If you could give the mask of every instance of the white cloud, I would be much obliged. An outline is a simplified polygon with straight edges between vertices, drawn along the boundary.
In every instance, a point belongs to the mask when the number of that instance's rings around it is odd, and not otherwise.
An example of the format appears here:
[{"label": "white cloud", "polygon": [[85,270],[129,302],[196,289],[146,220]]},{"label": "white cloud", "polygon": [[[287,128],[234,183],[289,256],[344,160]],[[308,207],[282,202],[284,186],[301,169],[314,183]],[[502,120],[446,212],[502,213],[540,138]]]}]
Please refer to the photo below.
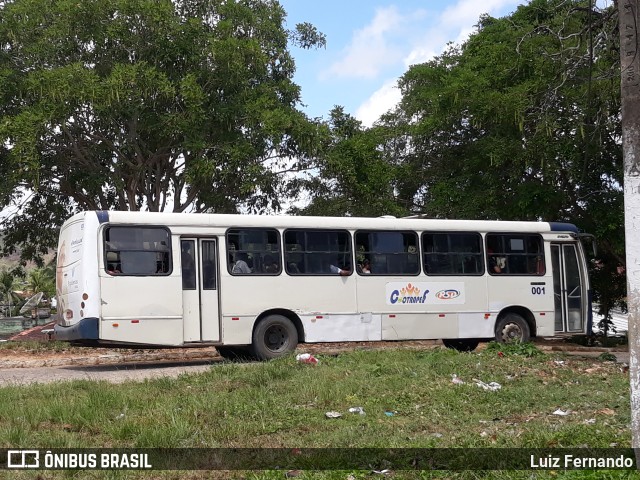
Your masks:
[{"label": "white cloud", "polygon": [[506,7],[513,7],[523,3],[522,0],[484,0],[480,2],[476,0],[460,0],[458,3],[444,10],[440,17],[439,21],[440,25],[446,29],[459,29],[468,28],[476,24],[480,16],[485,13],[491,14],[492,12],[501,11]]},{"label": "white cloud", "polygon": [[323,73],[323,77],[335,77],[375,78],[383,68],[401,61],[403,55],[401,48],[390,43],[389,37],[401,31],[403,24],[409,19],[399,14],[395,6],[376,9],[375,16],[369,25],[355,32],[350,43],[343,51],[341,59],[335,62]]},{"label": "white cloud", "polygon": [[459,44],[467,40],[474,31],[481,14],[487,13],[495,15],[509,7],[513,8],[522,3],[522,0],[484,0],[480,3],[476,0],[461,0],[455,4],[445,9],[439,16],[434,27],[429,29],[426,33],[404,58],[405,66],[409,67],[411,65],[425,62],[442,53],[449,41]]},{"label": "white cloud", "polygon": [[365,127],[369,127],[383,114],[396,106],[401,99],[401,93],[397,86],[397,79],[393,79],[388,81],[380,88],[375,92],[358,108],[355,115],[357,119],[361,121]]}]

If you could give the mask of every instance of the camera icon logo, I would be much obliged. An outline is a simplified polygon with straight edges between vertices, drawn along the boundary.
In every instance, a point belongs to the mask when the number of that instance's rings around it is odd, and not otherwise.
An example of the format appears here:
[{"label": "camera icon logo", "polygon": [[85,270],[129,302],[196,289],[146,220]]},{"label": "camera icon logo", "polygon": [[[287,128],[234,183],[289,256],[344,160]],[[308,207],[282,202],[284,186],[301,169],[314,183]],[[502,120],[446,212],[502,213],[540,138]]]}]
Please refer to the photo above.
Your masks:
[{"label": "camera icon logo", "polygon": [[32,469],[39,468],[40,464],[40,452],[37,450],[8,450],[7,455],[7,468],[12,469]]}]

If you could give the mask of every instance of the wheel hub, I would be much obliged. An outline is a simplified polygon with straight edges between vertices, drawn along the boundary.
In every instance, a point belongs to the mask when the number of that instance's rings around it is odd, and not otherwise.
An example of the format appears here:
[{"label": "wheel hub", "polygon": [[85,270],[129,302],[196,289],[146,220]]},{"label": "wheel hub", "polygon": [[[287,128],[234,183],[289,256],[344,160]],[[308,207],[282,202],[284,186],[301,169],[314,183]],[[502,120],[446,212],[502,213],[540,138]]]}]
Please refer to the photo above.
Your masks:
[{"label": "wheel hub", "polygon": [[277,327],[272,327],[267,330],[265,335],[266,345],[271,350],[277,350],[281,349],[284,344],[285,336],[283,333],[281,328]]},{"label": "wheel hub", "polygon": [[514,341],[518,340],[522,338],[522,332],[518,325],[510,324],[505,326],[503,330],[503,339],[510,341]]}]

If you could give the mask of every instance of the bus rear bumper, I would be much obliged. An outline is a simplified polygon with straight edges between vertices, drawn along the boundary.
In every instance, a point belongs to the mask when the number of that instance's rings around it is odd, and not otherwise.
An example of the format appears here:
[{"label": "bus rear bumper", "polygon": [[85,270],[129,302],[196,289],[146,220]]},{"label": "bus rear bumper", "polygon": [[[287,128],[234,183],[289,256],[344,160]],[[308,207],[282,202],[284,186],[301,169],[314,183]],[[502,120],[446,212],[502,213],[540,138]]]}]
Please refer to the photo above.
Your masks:
[{"label": "bus rear bumper", "polygon": [[98,329],[98,318],[85,318],[75,324],[69,327],[57,325],[54,326],[54,334],[53,338],[56,340],[65,341],[84,341],[82,340],[94,341],[98,339],[99,330]]}]

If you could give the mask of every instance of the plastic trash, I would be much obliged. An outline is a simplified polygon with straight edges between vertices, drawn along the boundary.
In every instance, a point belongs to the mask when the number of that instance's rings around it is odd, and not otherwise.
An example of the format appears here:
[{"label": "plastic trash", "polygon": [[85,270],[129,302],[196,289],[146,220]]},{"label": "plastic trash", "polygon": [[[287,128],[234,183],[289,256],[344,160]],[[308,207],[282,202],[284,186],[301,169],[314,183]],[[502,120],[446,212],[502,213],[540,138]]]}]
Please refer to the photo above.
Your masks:
[{"label": "plastic trash", "polygon": [[555,415],[561,416],[565,416],[570,415],[571,411],[569,410],[564,411],[560,409],[558,409],[552,413]]},{"label": "plastic trash", "polygon": [[386,416],[391,417],[395,415],[395,412],[391,411],[385,411],[384,413]]},{"label": "plastic trash", "polygon": [[330,419],[334,419],[342,417],[342,414],[338,412],[335,411],[325,412],[325,417]]},{"label": "plastic trash", "polygon": [[363,407],[352,407],[347,410],[351,413],[356,413],[360,415],[365,415],[365,413]]},{"label": "plastic trash", "polygon": [[487,391],[496,391],[501,389],[501,385],[500,384],[496,382],[492,382],[488,383],[488,384],[477,379],[473,379],[477,386],[482,388]]},{"label": "plastic trash", "polygon": [[318,361],[312,354],[306,353],[302,354],[300,354],[296,356],[296,360],[301,363],[316,364],[318,364]]},{"label": "plastic trash", "polygon": [[456,374],[452,374],[452,378],[451,382],[454,384],[464,384],[465,382],[458,377],[457,376]]}]

